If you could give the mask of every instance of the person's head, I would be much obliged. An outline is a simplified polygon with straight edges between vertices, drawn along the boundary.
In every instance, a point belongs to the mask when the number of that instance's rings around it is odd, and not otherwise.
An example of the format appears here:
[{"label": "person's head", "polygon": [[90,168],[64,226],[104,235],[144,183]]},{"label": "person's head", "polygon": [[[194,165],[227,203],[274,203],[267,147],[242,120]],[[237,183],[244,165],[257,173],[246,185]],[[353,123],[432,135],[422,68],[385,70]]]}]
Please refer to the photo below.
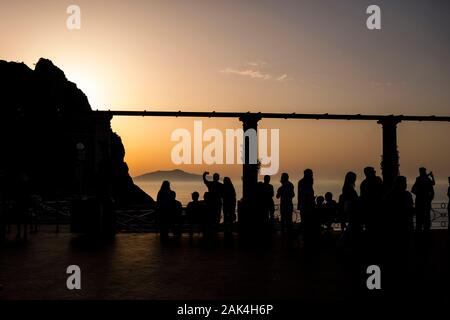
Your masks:
[{"label": "person's head", "polygon": [[171,200],[175,200],[176,199],[176,195],[175,191],[170,191],[169,194],[169,199]]},{"label": "person's head", "polygon": [[423,176],[427,176],[427,169],[425,167],[421,167],[420,169],[419,167],[419,175],[423,177]]},{"label": "person's head", "polygon": [[193,201],[198,201],[199,197],[199,193],[196,191],[194,191],[191,195]]},{"label": "person's head", "polygon": [[270,175],[265,175],[264,178],[264,183],[266,183],[266,184],[270,183],[271,178]]},{"label": "person's head", "polygon": [[165,179],[162,183],[161,188],[161,190],[170,190],[170,182],[166,180]]},{"label": "person's head", "polygon": [[333,199],[333,194],[330,192],[326,192],[325,196],[325,200],[328,202],[332,201]]},{"label": "person's head", "polygon": [[213,181],[219,181],[220,177],[221,176],[217,173],[214,173],[213,176]]},{"label": "person's head", "polygon": [[357,179],[356,173],[350,171],[346,173],[344,184],[345,185],[354,187],[356,182],[356,177]]},{"label": "person's head", "polygon": [[310,179],[314,178],[313,177],[313,173],[312,169],[308,169],[310,168],[304,170],[304,177]]},{"label": "person's head", "polygon": [[318,205],[322,205],[324,203],[325,199],[323,196],[318,196],[316,199],[317,206]]},{"label": "person's head", "polygon": [[405,191],[407,188],[407,178],[404,176],[397,176],[394,181],[394,189],[400,191]]},{"label": "person's head", "polygon": [[209,198],[209,192],[205,192],[203,196],[204,201],[205,200],[208,200]]},{"label": "person's head", "polygon": [[374,168],[372,167],[365,167],[364,169],[364,173],[366,177],[374,177],[376,174],[376,172]]},{"label": "person's head", "polygon": [[283,184],[289,181],[289,176],[288,174],[284,172],[285,173],[282,173],[280,180],[281,183]]},{"label": "person's head", "polygon": [[228,177],[224,177],[223,181],[224,185],[232,185],[231,179]]}]

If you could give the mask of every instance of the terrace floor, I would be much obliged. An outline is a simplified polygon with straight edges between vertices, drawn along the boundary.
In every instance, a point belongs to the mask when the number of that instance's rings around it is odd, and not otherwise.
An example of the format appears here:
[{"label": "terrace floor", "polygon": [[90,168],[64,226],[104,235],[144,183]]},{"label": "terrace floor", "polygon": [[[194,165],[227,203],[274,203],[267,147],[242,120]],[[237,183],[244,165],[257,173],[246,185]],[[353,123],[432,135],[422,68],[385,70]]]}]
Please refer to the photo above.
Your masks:
[{"label": "terrace floor", "polygon": [[[225,246],[222,238],[215,248],[202,246],[198,237],[191,243],[187,237],[183,237],[180,242],[161,246],[158,235],[153,233],[120,233],[112,243],[94,243],[80,236],[71,234],[64,228],[57,235],[52,226],[45,226],[36,234],[32,234],[26,243],[15,241],[15,231],[8,235],[5,243],[0,246],[0,300],[21,299],[175,299],[337,299],[351,298],[373,294],[365,287],[367,276],[366,269],[370,262],[370,255],[363,259],[349,259],[349,254],[337,249],[334,245],[324,246],[314,253],[309,253],[300,245],[286,245],[278,235],[270,246],[257,248],[237,245]],[[413,295],[441,299],[450,297],[448,232],[441,230],[434,230],[430,241],[422,251],[418,250],[410,257],[405,268],[408,278],[408,292]],[[68,290],[66,286],[66,268],[70,265],[78,265],[81,269],[81,290]]]}]

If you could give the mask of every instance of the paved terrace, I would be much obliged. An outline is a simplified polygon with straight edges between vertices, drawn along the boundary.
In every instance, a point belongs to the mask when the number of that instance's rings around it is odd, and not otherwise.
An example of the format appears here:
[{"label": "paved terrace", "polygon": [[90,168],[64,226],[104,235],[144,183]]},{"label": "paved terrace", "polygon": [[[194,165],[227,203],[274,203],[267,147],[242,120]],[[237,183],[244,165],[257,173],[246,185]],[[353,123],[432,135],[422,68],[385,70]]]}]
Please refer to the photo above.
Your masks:
[{"label": "paved terrace", "polygon": [[[300,246],[286,246],[278,236],[270,247],[254,248],[238,246],[230,247],[224,246],[223,241],[214,249],[202,246],[197,237],[191,244],[188,238],[183,238],[179,244],[160,245],[158,235],[153,233],[120,233],[113,243],[92,245],[80,236],[70,234],[65,226],[58,235],[53,226],[43,226],[38,234],[31,235],[27,243],[19,243],[14,240],[15,232],[11,233],[0,248],[0,283],[4,286],[0,291],[0,299],[238,299],[253,298],[276,299],[344,299],[367,295],[365,267],[369,261],[362,260],[351,262],[345,259],[346,254],[332,245],[323,247],[320,252],[310,255]],[[408,292],[431,299],[449,298],[449,249],[447,231],[434,229],[427,251],[416,250],[405,269],[408,274],[409,283]],[[66,287],[66,267],[72,264],[80,265],[82,272],[82,290],[69,291]]]}]

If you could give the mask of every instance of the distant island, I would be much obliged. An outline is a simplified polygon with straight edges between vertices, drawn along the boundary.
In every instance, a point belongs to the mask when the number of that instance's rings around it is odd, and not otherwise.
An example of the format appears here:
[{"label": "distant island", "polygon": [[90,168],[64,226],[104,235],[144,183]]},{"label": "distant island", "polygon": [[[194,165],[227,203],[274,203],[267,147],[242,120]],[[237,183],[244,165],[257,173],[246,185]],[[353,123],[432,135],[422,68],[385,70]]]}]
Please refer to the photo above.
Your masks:
[{"label": "distant island", "polygon": [[190,173],[184,171],[179,169],[172,170],[164,171],[160,170],[144,174],[133,178],[134,181],[161,181],[165,180],[174,181],[201,181],[202,175]]}]

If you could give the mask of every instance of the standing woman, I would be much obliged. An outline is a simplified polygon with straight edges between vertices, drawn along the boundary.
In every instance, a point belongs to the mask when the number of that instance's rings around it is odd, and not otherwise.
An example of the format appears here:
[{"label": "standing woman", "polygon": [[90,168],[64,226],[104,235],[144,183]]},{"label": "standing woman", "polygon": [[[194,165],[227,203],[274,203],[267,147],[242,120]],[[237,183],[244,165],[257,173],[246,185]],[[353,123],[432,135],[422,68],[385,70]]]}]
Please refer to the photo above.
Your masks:
[{"label": "standing woman", "polygon": [[346,174],[344,184],[342,189],[342,193],[339,198],[340,217],[341,223],[341,227],[342,231],[347,230],[347,229],[352,233],[358,233],[361,227],[361,223],[357,208],[358,204],[358,195],[355,189],[355,186],[357,177],[354,172],[351,171]]},{"label": "standing woman", "polygon": [[163,181],[160,189],[157,195],[156,211],[157,223],[159,227],[160,235],[160,240],[163,241],[167,240],[169,231],[169,225],[170,221],[169,212],[169,208],[171,192],[170,183],[168,180]]},{"label": "standing woman", "polygon": [[295,195],[294,188],[293,184],[289,180],[289,175],[286,173],[282,173],[280,181],[281,185],[277,191],[276,198],[281,200],[280,201],[281,228],[281,229],[283,235],[286,231],[288,235],[291,235],[293,222],[292,223],[293,205],[292,199],[293,199]]},{"label": "standing woman", "polygon": [[313,171],[310,169],[305,169],[304,172],[304,176],[298,183],[298,209],[300,212],[301,217],[301,221],[303,228],[305,241],[308,242],[318,237],[320,233],[320,223],[316,216],[318,214],[314,212],[315,202],[315,198],[313,186],[314,182],[313,175]]},{"label": "standing woman", "polygon": [[236,216],[235,210],[236,208],[236,194],[235,189],[230,178],[226,176],[223,181],[223,201],[224,223],[224,235],[227,237],[231,236],[233,223],[235,222]]}]

